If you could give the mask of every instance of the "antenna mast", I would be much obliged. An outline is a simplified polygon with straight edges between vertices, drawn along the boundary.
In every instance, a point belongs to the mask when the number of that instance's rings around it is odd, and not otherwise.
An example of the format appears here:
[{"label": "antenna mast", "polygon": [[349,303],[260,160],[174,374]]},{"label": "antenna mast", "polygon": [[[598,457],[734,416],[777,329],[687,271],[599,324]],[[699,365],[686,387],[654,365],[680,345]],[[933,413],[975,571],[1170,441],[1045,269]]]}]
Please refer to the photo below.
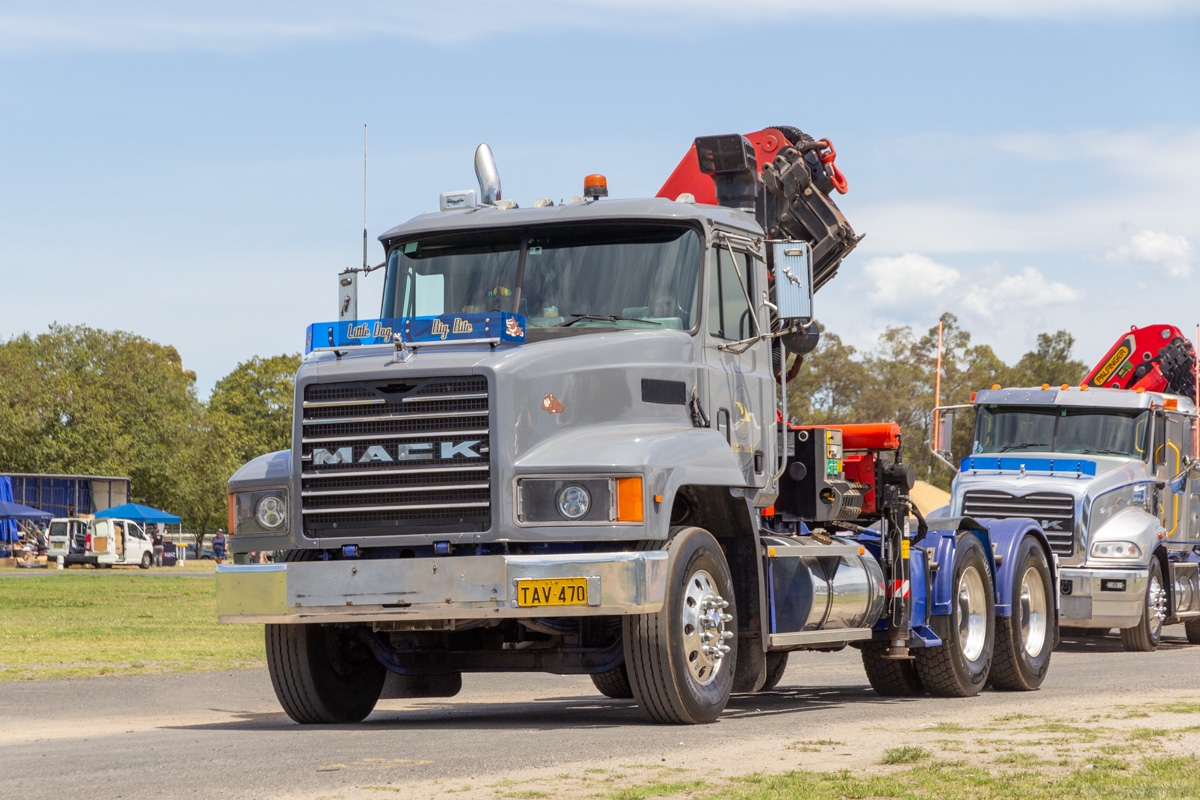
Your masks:
[{"label": "antenna mast", "polygon": [[364,158],[364,212],[363,219],[364,223],[363,234],[363,259],[362,266],[365,273],[368,267],[368,244],[367,221],[367,126],[364,122],[363,150]]}]

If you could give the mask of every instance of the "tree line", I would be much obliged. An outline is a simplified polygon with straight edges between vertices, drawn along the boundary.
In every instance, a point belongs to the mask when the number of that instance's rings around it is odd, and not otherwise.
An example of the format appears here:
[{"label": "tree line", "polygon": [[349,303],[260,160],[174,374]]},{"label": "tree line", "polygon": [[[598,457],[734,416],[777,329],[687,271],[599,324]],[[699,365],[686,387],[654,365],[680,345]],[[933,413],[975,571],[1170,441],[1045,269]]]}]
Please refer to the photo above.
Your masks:
[{"label": "tree line", "polygon": [[178,350],[127,332],[55,324],[40,335],[21,334],[0,345],[0,472],[111,475],[131,478],[131,501],[161,508],[183,517],[185,526],[196,529],[198,542],[227,521],[226,480],[244,463],[257,455],[290,447],[293,380],[302,358],[297,353],[249,359],[217,382],[207,403],[197,398],[195,373],[184,368]]},{"label": "tree line", "polygon": [[[809,354],[788,386],[790,419],[797,424],[861,423],[895,421],[902,427],[902,459],[914,465],[917,477],[947,489],[954,474],[937,462],[930,450],[937,367],[938,329],[936,324],[921,334],[908,327],[890,327],[880,334],[873,349],[861,353],[826,328],[817,347]],[[970,404],[972,393],[998,384],[1003,387],[1079,385],[1090,365],[1071,357],[1075,338],[1066,331],[1037,334],[1036,346],[1011,365],[1004,363],[988,344],[974,344],[970,333],[961,328],[953,313],[942,314],[941,405]],[[960,414],[954,427],[952,452],[961,457],[969,451],[974,414]]]},{"label": "tree line", "polygon": [[[117,475],[132,478],[132,500],[176,513],[198,532],[198,539],[226,523],[226,480],[244,463],[262,454],[290,447],[294,377],[302,359],[298,353],[250,358],[218,381],[206,403],[198,398],[195,373],[185,369],[176,349],[127,332],[55,324],[39,335],[22,334],[0,345],[0,472]],[[797,424],[898,421],[902,429],[904,459],[915,465],[918,476],[946,488],[952,476],[929,453],[937,355],[937,325],[922,334],[904,326],[885,329],[871,350],[860,352],[826,328],[816,349],[806,356],[788,387],[790,420]],[[942,314],[943,334],[941,404],[969,403],[971,392],[997,384],[1006,386],[1078,384],[1088,365],[1071,357],[1074,338],[1065,331],[1038,334],[1036,348],[1008,366],[985,344],[976,344],[951,313]],[[955,427],[955,453],[966,453],[971,435],[968,417]]]}]

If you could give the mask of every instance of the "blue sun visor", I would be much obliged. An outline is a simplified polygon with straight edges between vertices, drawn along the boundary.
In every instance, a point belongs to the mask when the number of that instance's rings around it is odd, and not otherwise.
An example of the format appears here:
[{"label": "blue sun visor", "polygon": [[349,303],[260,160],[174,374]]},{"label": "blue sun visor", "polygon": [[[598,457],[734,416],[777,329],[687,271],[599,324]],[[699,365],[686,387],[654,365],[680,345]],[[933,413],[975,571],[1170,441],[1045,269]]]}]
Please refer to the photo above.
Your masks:
[{"label": "blue sun visor", "polygon": [[414,345],[448,343],[522,344],[525,340],[526,319],[524,315],[504,312],[491,312],[427,317],[396,318],[316,323],[307,326],[305,342],[305,354],[320,350],[340,350],[352,347],[394,345],[394,335],[399,334],[405,343]]}]

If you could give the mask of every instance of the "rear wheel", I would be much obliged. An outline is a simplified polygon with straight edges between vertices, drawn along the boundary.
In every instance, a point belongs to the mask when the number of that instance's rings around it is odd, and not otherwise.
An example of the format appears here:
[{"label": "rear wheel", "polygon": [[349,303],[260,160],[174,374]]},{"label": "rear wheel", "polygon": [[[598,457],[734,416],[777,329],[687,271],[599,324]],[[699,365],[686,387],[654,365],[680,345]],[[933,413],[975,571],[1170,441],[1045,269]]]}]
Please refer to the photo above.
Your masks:
[{"label": "rear wheel", "polygon": [[774,689],[780,682],[787,668],[789,653],[785,651],[781,652],[768,652],[765,657],[766,659],[766,679],[763,685],[757,691],[769,691]]},{"label": "rear wheel", "polygon": [[714,721],[724,709],[732,689],[737,654],[736,617],[732,579],[723,551],[713,536],[699,527],[674,528],[666,549],[669,555],[666,594],[662,609],[654,614],[626,616],[623,621],[625,664],[633,694],[645,714],[658,723],[693,724]]},{"label": "rear wheel", "polygon": [[1200,644],[1200,618],[1193,618],[1185,621],[1185,630],[1188,642],[1195,644]]},{"label": "rear wheel", "polygon": [[616,667],[602,673],[595,673],[590,676],[596,688],[605,696],[615,699],[632,699],[634,695],[624,661]]},{"label": "rear wheel", "polygon": [[986,552],[978,537],[970,533],[960,533],[955,551],[951,593],[952,613],[948,616],[932,617],[931,625],[944,643],[938,647],[918,649],[914,665],[922,683],[932,696],[963,697],[976,695],[986,685],[992,661],[995,634],[994,595]]},{"label": "rear wheel", "polygon": [[1038,688],[1047,674],[1054,640],[1053,626],[1057,623],[1052,601],[1053,583],[1049,563],[1039,542],[1032,537],[1025,537],[1018,548],[1014,561],[1011,616],[996,621],[995,651],[990,676],[990,684],[997,689],[1026,691]]},{"label": "rear wheel", "polygon": [[1167,597],[1163,582],[1161,565],[1157,558],[1152,557],[1151,561],[1142,617],[1136,626],[1121,630],[1122,645],[1126,651],[1137,652],[1151,652],[1157,649],[1161,638],[1163,625],[1166,617]]},{"label": "rear wheel", "polygon": [[886,697],[905,697],[925,695],[925,689],[917,672],[914,659],[890,659],[884,658],[888,645],[884,642],[868,642],[861,649],[862,659],[869,683],[877,694]]}]

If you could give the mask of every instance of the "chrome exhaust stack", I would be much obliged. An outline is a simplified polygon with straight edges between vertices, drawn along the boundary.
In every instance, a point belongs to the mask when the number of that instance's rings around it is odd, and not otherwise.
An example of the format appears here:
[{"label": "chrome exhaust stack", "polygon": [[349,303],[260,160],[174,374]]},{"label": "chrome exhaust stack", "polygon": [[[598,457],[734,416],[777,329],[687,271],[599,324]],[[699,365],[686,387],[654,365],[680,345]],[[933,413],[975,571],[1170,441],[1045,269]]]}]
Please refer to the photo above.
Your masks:
[{"label": "chrome exhaust stack", "polygon": [[481,193],[481,204],[494,206],[501,197],[501,185],[493,154],[489,145],[485,143],[481,143],[476,150],[474,162],[475,170]]}]

